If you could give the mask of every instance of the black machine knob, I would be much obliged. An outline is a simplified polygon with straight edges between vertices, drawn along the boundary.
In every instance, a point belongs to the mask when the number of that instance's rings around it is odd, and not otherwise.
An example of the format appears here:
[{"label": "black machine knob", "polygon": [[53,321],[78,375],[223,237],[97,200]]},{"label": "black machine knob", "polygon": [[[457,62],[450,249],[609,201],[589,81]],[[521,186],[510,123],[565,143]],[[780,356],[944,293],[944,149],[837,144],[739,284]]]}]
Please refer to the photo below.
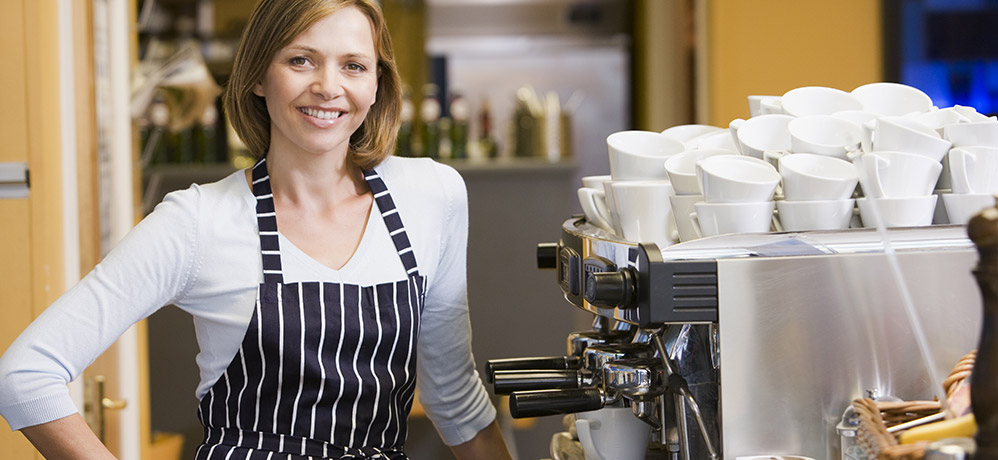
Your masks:
[{"label": "black machine knob", "polygon": [[637,307],[637,289],[636,282],[637,278],[632,268],[624,268],[619,271],[613,272],[594,272],[588,273],[585,285],[585,299],[591,304],[599,307],[629,309]]},{"label": "black machine knob", "polygon": [[494,394],[499,395],[504,395],[520,391],[562,389],[578,389],[582,381],[578,370],[541,370],[527,371],[513,370],[511,371],[497,371],[494,377]]},{"label": "black machine knob", "polygon": [[517,392],[510,394],[509,405],[511,415],[515,418],[523,418],[545,416],[581,412],[600,409],[604,406],[604,399],[601,390],[594,388],[587,388],[583,389],[551,390],[541,390]]},{"label": "black machine knob", "polygon": [[559,370],[578,369],[580,365],[580,360],[578,356],[549,356],[547,357],[537,357],[494,359],[488,361],[486,365],[486,382],[491,383],[497,371],[515,371],[538,370]]},{"label": "black machine knob", "polygon": [[557,269],[557,264],[559,249],[559,243],[539,243],[537,246],[537,264],[539,269]]}]

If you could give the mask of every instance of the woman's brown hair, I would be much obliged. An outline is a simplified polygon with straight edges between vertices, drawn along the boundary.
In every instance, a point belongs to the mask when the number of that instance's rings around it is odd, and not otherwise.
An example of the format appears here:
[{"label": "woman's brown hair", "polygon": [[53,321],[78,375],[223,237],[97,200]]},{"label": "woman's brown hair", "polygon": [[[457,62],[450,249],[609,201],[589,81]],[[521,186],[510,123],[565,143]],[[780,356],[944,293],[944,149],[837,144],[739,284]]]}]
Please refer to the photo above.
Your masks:
[{"label": "woman's brown hair", "polygon": [[232,72],[223,95],[225,112],[235,131],[255,158],[264,156],[269,148],[271,123],[264,98],[253,93],[254,86],[261,81],[275,54],[319,20],[345,7],[355,6],[371,20],[375,49],[378,59],[378,87],[376,99],[363,123],[351,137],[349,150],[350,160],[363,169],[373,168],[393,152],[400,121],[402,90],[389,33],[382,11],[374,0],[261,0],[246,25],[234,58]]}]

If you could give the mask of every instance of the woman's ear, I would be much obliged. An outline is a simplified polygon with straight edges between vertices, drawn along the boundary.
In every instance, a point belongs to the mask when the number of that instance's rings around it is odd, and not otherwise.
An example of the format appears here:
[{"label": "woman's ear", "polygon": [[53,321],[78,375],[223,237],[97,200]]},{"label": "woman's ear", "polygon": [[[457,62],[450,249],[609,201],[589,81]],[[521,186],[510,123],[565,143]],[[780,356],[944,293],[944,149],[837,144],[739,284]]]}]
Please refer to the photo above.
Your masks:
[{"label": "woman's ear", "polygon": [[263,91],[262,84],[260,81],[253,86],[253,90],[252,90],[255,95],[262,97],[264,97]]}]

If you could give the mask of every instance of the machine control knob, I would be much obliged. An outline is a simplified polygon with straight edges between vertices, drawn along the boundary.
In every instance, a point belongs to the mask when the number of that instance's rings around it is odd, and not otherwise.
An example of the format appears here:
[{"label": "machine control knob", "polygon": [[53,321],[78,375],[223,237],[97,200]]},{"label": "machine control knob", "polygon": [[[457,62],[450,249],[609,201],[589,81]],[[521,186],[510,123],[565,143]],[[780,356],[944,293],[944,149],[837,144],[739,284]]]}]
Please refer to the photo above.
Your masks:
[{"label": "machine control knob", "polygon": [[537,265],[539,269],[556,269],[557,265],[559,250],[559,243],[539,243],[537,246],[537,251],[536,255],[537,259]]},{"label": "machine control knob", "polygon": [[588,273],[585,285],[585,300],[591,304],[599,307],[628,309],[637,308],[637,294],[636,277],[632,268],[624,268],[619,271],[613,272],[594,272]]}]

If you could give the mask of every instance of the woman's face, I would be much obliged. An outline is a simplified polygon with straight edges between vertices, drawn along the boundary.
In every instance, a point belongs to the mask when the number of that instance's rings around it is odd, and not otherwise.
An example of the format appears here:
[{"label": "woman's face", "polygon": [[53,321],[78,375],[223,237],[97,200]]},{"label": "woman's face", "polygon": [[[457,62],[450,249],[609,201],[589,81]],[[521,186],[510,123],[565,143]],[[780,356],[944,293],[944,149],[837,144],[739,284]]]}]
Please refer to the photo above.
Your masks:
[{"label": "woman's face", "polygon": [[356,7],[347,7],[320,20],[275,54],[262,79],[254,88],[254,94],[265,98],[271,121],[271,152],[297,151],[301,153],[320,154],[334,151],[346,153],[350,137],[363,122],[376,97],[377,87],[377,60],[370,19]]}]

